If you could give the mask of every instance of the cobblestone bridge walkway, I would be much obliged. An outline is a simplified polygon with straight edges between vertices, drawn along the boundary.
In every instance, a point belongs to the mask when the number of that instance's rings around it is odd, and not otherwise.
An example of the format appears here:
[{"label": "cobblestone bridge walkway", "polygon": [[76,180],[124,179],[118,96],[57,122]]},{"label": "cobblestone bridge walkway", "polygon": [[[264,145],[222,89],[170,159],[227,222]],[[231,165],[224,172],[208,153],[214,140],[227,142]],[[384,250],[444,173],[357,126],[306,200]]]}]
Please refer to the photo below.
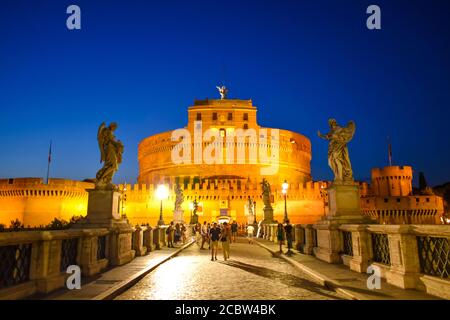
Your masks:
[{"label": "cobblestone bridge walkway", "polygon": [[343,299],[338,294],[323,287],[315,282],[306,274],[279,258],[274,257],[266,250],[255,244],[249,244],[243,239],[239,239],[237,243],[231,244],[231,258],[225,262],[219,248],[218,261],[210,261],[210,250],[200,250],[199,246],[194,244],[183,251],[177,256],[161,265],[146,276],[135,285],[116,298],[120,300],[129,299],[256,299]]}]

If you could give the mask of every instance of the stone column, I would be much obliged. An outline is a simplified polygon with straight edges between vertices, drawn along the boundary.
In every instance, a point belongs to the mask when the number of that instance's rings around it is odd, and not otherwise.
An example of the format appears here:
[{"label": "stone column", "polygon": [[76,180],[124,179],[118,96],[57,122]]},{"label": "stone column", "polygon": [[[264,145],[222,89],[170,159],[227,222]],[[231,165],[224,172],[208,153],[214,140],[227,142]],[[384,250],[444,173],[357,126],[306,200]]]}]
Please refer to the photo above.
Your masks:
[{"label": "stone column", "polygon": [[413,289],[419,287],[420,266],[416,236],[412,233],[410,225],[399,225],[397,226],[391,226],[396,230],[391,230],[394,232],[388,234],[391,262],[390,270],[386,274],[386,278],[387,282],[404,289]]},{"label": "stone column", "polygon": [[159,230],[160,234],[159,239],[160,243],[160,247],[163,247],[167,245],[166,232],[167,227],[160,227]]},{"label": "stone column", "polygon": [[[98,237],[109,233],[105,230],[101,232],[97,232],[94,230],[85,229],[87,230],[83,230],[83,236],[80,240],[81,244],[81,249],[79,255],[79,261],[83,275],[87,276],[91,276],[98,273],[105,268],[106,268],[109,262],[108,257],[106,259],[98,260],[97,256],[98,248]],[[109,252],[106,250],[109,248],[105,248],[105,252]]]},{"label": "stone column", "polygon": [[317,248],[313,249],[316,257],[329,263],[342,263],[341,252],[343,247],[341,234],[338,227],[342,224],[356,224],[373,223],[370,218],[363,215],[360,209],[360,202],[359,187],[353,182],[343,184],[338,184],[334,183],[328,188],[329,206],[329,211],[327,215],[314,226],[317,231]]},{"label": "stone column", "polygon": [[152,230],[153,232],[153,243],[156,250],[160,250],[161,249],[160,234],[160,228],[161,227],[157,226]]},{"label": "stone column", "polygon": [[155,248],[153,241],[153,230],[151,226],[147,226],[145,231],[143,233],[143,245],[147,248],[147,252],[150,252],[154,250]]},{"label": "stone column", "polygon": [[119,211],[121,199],[121,194],[114,190],[92,189],[87,189],[88,194],[88,205],[87,216],[83,219],[76,223],[73,227],[75,229],[106,228],[110,233],[107,239],[108,254],[111,265],[122,265],[132,260],[135,256],[135,252],[132,248],[132,226],[128,224],[126,220],[122,219]]},{"label": "stone column", "polygon": [[303,253],[305,254],[312,255],[313,253],[314,244],[313,241],[313,232],[314,232],[313,228],[311,224],[307,224],[309,225],[305,225],[304,231],[305,233],[305,243],[303,246]]},{"label": "stone column", "polygon": [[367,269],[370,264],[371,256],[371,252],[369,235],[366,225],[343,225],[342,230],[351,232],[352,238],[352,247],[353,255],[350,260],[349,265],[350,269],[357,272],[362,273],[366,273]]},{"label": "stone column", "polygon": [[304,236],[304,230],[301,225],[295,225],[295,241],[294,245],[295,249],[299,250],[299,252],[302,248],[304,244],[303,240]]},{"label": "stone column", "polygon": [[147,251],[147,247],[144,246],[143,239],[143,234],[145,229],[144,229],[138,225],[135,229],[134,234],[133,240],[134,240],[132,249],[133,248],[135,250],[136,254],[136,256],[141,256],[145,255]]},{"label": "stone column", "polygon": [[108,240],[110,246],[109,253],[111,265],[116,266],[125,264],[133,260],[135,256],[135,252],[132,248],[132,236],[133,228],[118,228],[110,229],[109,242]]},{"label": "stone column", "polygon": [[61,240],[52,240],[51,233],[48,231],[43,231],[42,236],[43,241],[34,243],[32,247],[32,260],[30,270],[30,280],[34,280],[36,284],[38,292],[47,293],[63,286],[65,279],[65,274],[60,272],[61,252]]}]

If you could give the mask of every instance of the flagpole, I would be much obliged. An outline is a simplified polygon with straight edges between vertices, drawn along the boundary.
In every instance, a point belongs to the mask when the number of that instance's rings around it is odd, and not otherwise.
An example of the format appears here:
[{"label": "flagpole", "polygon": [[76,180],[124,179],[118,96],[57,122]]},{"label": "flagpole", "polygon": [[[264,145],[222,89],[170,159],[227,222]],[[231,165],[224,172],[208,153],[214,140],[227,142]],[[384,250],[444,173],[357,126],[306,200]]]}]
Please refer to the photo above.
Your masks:
[{"label": "flagpole", "polygon": [[52,141],[51,139],[50,144],[48,158],[48,167],[47,169],[46,184],[50,183],[49,182],[49,173],[50,169],[51,157],[51,153]]},{"label": "flagpole", "polygon": [[387,137],[388,143],[388,152],[389,166],[392,166],[392,146],[390,142],[390,138],[389,136]]}]

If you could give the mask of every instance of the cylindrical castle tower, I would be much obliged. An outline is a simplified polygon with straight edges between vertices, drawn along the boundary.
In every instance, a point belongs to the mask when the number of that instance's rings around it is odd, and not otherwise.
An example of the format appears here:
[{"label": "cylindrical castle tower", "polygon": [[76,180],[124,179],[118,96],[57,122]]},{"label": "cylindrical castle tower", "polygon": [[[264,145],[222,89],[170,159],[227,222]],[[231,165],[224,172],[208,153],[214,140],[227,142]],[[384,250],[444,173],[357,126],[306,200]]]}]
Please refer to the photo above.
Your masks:
[{"label": "cylindrical castle tower", "polygon": [[376,196],[407,196],[412,194],[412,183],[413,171],[411,166],[389,166],[382,168],[372,168],[372,189]]},{"label": "cylindrical castle tower", "polygon": [[[258,125],[256,119],[257,110],[250,100],[226,99],[222,100],[203,100],[195,101],[193,106],[188,109],[188,124],[185,128],[154,135],[143,140],[139,145],[138,151],[139,169],[138,183],[144,184],[157,183],[177,179],[181,181],[203,181],[207,179],[230,179],[260,181],[265,177],[272,185],[280,185],[284,180],[296,184],[311,181],[310,165],[311,157],[311,144],[308,138],[302,135],[288,130],[265,128]],[[188,157],[189,161],[182,163],[175,163],[174,156],[184,156],[189,153]],[[216,160],[213,164],[207,158],[207,154],[213,154]],[[184,135],[182,139],[171,140],[174,134]],[[217,144],[215,137],[222,139],[221,144]],[[211,153],[208,148],[213,148],[219,146]],[[219,156],[215,152],[222,152]]]}]

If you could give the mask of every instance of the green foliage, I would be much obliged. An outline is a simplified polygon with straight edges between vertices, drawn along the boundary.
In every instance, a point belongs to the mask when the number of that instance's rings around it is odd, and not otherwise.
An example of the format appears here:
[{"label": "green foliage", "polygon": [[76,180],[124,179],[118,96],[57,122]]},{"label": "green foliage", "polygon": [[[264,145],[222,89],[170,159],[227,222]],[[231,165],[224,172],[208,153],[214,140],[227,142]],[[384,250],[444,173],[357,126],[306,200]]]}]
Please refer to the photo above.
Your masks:
[{"label": "green foliage", "polygon": [[24,227],[24,226],[22,222],[18,219],[14,220],[12,220],[10,224],[9,229],[11,229],[13,231],[18,231],[25,228]]},{"label": "green foliage", "polygon": [[54,220],[47,225],[46,228],[46,229],[51,230],[58,230],[65,229],[67,228],[69,223],[66,221],[62,219],[62,220],[57,219],[59,218],[54,218]]},{"label": "green foliage", "polygon": [[8,228],[4,225],[0,223],[0,232],[5,232],[28,231],[36,231],[55,230],[59,230],[68,229],[74,224],[78,221],[84,217],[81,216],[72,216],[69,222],[63,219],[54,218],[49,224],[45,225],[41,225],[33,227],[27,226],[26,228],[23,224],[19,219],[13,220]]}]

